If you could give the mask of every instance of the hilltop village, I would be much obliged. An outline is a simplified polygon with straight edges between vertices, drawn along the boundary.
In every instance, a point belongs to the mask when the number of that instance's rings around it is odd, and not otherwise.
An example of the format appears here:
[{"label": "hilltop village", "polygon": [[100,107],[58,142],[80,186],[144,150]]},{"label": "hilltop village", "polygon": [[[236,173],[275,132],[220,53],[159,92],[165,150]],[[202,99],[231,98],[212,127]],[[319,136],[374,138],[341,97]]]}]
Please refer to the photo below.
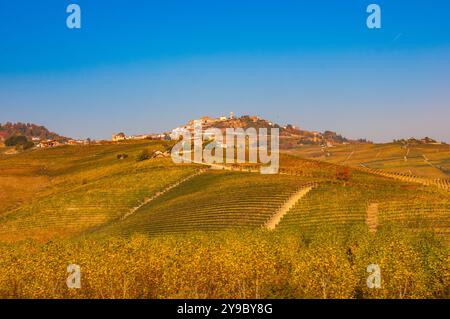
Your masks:
[{"label": "hilltop village", "polygon": [[[217,128],[224,132],[226,128],[238,128],[247,129],[251,127],[257,129],[264,128],[268,129],[275,128],[279,128],[280,144],[280,148],[285,149],[290,149],[305,145],[317,145],[323,147],[333,147],[339,145],[373,143],[365,139],[360,139],[354,140],[346,138],[332,131],[326,131],[322,132],[305,130],[295,125],[287,124],[282,126],[273,122],[254,115],[244,115],[237,117],[232,111],[228,116],[223,116],[215,117],[205,116],[189,121],[185,124],[176,127],[170,131],[158,133],[154,133],[135,135],[127,135],[123,132],[116,133],[112,135],[110,140],[76,139],[65,137],[50,131],[43,126],[27,123],[10,123],[0,124],[0,146],[15,146],[16,150],[23,150],[33,148],[48,148],[66,145],[81,145],[104,144],[119,143],[127,141],[140,140],[171,140],[179,136],[183,130],[194,131],[194,123],[201,123],[202,129]],[[411,138],[406,140],[398,140],[393,142],[400,142],[408,144],[439,144],[434,140],[427,137],[422,139]]]},{"label": "hilltop village", "polygon": [[195,123],[201,123],[202,129],[217,128],[224,132],[226,128],[238,128],[247,129],[251,127],[256,129],[265,128],[278,128],[280,135],[280,147],[285,148],[291,148],[302,145],[320,145],[330,147],[339,144],[366,143],[371,143],[364,139],[356,140],[351,140],[331,131],[320,132],[316,131],[310,131],[301,129],[297,126],[291,124],[287,124],[282,126],[273,122],[254,115],[245,115],[238,117],[231,111],[228,117],[224,115],[214,118],[215,117],[204,116],[197,119],[191,120],[186,123],[175,128],[170,132],[166,132],[161,134],[130,136],[126,136],[123,132],[112,135],[112,141],[117,142],[126,140],[141,139],[161,139],[170,140],[180,135],[180,133],[186,130],[193,132]]}]

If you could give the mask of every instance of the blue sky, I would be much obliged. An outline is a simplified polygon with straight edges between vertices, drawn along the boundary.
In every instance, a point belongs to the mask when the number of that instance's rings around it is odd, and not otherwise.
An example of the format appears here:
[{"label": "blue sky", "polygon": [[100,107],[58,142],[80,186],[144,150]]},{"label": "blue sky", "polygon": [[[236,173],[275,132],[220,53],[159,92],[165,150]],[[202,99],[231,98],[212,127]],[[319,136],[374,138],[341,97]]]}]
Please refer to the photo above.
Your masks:
[{"label": "blue sky", "polygon": [[[109,138],[112,133],[122,130],[129,134],[165,131],[201,115],[219,116],[234,111],[237,115],[256,114],[282,124],[291,123],[312,130],[334,130],[353,138],[361,137],[379,141],[388,141],[394,138],[426,135],[450,142],[450,2],[446,0],[416,1],[353,1],[322,0],[310,1],[198,0],[132,1],[116,0],[102,1],[80,0],[12,1],[0,0],[0,122],[13,121],[34,122],[65,135],[74,137]],[[371,3],[380,4],[382,11],[382,29],[370,31],[366,26],[366,6]],[[82,13],[82,29],[72,31],[66,27],[66,7],[71,3],[79,3]]]}]

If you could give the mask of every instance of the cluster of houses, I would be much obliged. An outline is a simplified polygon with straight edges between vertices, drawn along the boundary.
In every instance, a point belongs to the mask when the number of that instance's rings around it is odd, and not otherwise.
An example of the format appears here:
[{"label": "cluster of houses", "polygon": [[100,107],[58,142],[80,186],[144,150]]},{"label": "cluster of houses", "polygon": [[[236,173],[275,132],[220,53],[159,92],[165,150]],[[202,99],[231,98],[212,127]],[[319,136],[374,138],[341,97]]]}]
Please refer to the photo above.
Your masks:
[{"label": "cluster of houses", "polygon": [[[231,111],[228,119],[226,116],[221,116],[217,118],[213,118],[206,116],[204,116],[198,119],[189,121],[186,125],[184,125],[174,128],[170,134],[169,135],[171,139],[175,139],[182,134],[182,132],[186,131],[186,130],[192,133],[194,129],[196,123],[200,123],[202,125],[202,129],[207,129],[214,126],[217,123],[229,120],[234,120],[235,118],[234,113],[232,112]],[[260,118],[256,116],[248,117],[255,122]]]},{"label": "cluster of houses", "polygon": [[[233,112],[230,112],[230,116],[228,118],[225,116],[221,116],[217,118],[213,118],[206,116],[204,116],[199,119],[189,121],[186,125],[184,125],[174,128],[170,133],[152,134],[134,135],[128,136],[122,132],[115,134],[113,134],[111,140],[114,142],[119,142],[129,140],[141,140],[145,139],[156,140],[169,140],[176,139],[180,134],[186,130],[193,132],[195,123],[201,123],[204,130],[220,122],[231,120],[235,119]],[[256,116],[248,117],[255,122],[259,120],[259,117]]]},{"label": "cluster of houses", "polygon": [[213,118],[206,116],[201,117],[201,118],[196,120],[192,120],[187,123],[187,126],[193,127],[194,123],[198,121],[200,121],[203,126],[206,127],[210,126],[222,121],[232,120],[235,119],[234,114],[233,112],[230,112],[230,115],[228,119],[226,116],[221,116],[217,118]]},{"label": "cluster of houses", "polygon": [[37,148],[47,148],[65,145],[83,145],[96,144],[100,142],[98,142],[89,140],[89,139],[85,140],[81,140],[69,139],[65,141],[59,140],[55,140],[49,139],[45,140],[41,140],[38,138],[33,137],[31,141],[35,142]]},{"label": "cluster of houses", "polygon": [[[30,141],[34,143],[36,148],[47,148],[65,145],[85,145],[90,144],[93,142],[88,139],[89,140],[78,140],[70,139],[66,140],[46,139],[42,139],[39,137],[34,136],[30,138]],[[4,144],[5,139],[6,140],[7,135],[6,133],[1,132],[0,137],[0,144]]]},{"label": "cluster of houses", "polygon": [[396,143],[401,143],[405,145],[418,144],[424,144],[439,145],[446,144],[445,142],[441,141],[440,142],[428,137],[424,137],[426,138],[418,139],[414,138],[404,139],[394,139],[393,142]]},{"label": "cluster of houses", "polygon": [[146,139],[155,140],[170,140],[170,136],[169,135],[164,133],[160,134],[151,134],[135,135],[127,136],[122,132],[115,134],[112,135],[112,141],[114,142],[118,142],[128,140],[142,140]]}]

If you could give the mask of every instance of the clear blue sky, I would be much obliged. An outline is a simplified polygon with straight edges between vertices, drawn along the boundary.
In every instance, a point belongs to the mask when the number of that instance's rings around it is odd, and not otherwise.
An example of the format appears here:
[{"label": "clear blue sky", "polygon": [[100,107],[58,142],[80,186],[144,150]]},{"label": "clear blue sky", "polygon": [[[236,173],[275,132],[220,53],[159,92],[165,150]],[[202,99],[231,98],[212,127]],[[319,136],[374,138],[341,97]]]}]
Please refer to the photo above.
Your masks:
[{"label": "clear blue sky", "polygon": [[[109,138],[112,133],[122,130],[129,134],[165,131],[201,115],[218,116],[233,111],[238,115],[256,114],[281,124],[290,123],[312,130],[335,130],[351,138],[361,137],[383,142],[394,138],[426,135],[450,142],[450,0],[415,1],[302,0],[165,0],[155,1],[95,0],[0,1],[0,122],[13,121],[34,122],[65,135],[74,137]],[[366,26],[366,6],[371,3],[380,4],[382,11],[382,29],[370,31]],[[71,3],[80,4],[82,12],[82,30],[71,30],[66,27],[66,6]]]}]

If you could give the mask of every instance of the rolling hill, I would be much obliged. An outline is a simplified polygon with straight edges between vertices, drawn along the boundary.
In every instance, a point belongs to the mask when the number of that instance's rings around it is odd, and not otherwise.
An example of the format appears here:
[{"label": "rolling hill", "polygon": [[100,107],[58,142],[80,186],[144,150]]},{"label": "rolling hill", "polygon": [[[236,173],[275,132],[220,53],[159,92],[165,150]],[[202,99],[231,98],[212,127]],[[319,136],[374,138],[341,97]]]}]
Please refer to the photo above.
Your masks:
[{"label": "rolling hill", "polygon": [[8,122],[3,124],[0,123],[0,141],[5,140],[9,137],[14,136],[24,136],[29,139],[36,138],[43,140],[50,139],[59,140],[63,141],[68,139],[58,134],[50,131],[44,126],[31,123],[20,123],[22,122],[14,123]]},{"label": "rolling hill", "polygon": [[[7,298],[334,298],[448,298],[448,258],[450,231],[450,192],[433,184],[426,185],[410,180],[396,179],[366,170],[281,153],[279,174],[264,176],[250,166],[230,165],[213,169],[197,164],[174,164],[170,158],[139,160],[143,151],[166,150],[171,142],[144,140],[105,145],[63,146],[11,154],[0,153],[0,288],[0,297]],[[376,291],[366,288],[366,266],[376,262],[383,270],[383,288]],[[70,290],[65,286],[67,264],[81,264],[83,290]],[[40,276],[32,276],[38,268]],[[385,153],[398,151],[393,147]]]},{"label": "rolling hill", "polygon": [[[0,214],[0,239],[11,241],[28,238],[43,240],[74,237],[82,235],[103,234],[117,235],[185,233],[191,231],[216,231],[226,229],[261,228],[294,193],[306,185],[317,184],[316,188],[285,214],[278,228],[296,228],[303,231],[312,231],[322,225],[339,227],[356,223],[365,225],[367,208],[370,203],[377,203],[380,208],[380,227],[391,220],[400,220],[411,225],[436,224],[441,232],[447,233],[449,225],[449,202],[448,193],[432,186],[424,186],[394,180],[353,169],[346,181],[337,177],[339,166],[282,154],[279,175],[263,175],[236,168],[232,170],[206,170],[200,165],[174,165],[169,157],[137,162],[135,158],[142,149],[163,150],[167,142],[145,141],[106,145],[78,146],[66,146],[45,150],[36,150],[14,155],[4,155],[0,157],[2,195],[5,199]],[[130,155],[125,159],[118,159],[117,154]],[[336,150],[332,158],[338,157],[341,153]]]},{"label": "rolling hill", "polygon": [[305,158],[309,158],[341,165],[346,165],[355,167],[359,167],[363,166],[372,169],[377,169],[393,173],[401,173],[432,178],[450,178],[450,146],[446,144],[417,144],[405,145],[401,143],[388,143],[384,144],[365,144],[343,145],[336,145],[332,147],[308,146],[303,146],[289,151],[289,154],[294,154]]}]

